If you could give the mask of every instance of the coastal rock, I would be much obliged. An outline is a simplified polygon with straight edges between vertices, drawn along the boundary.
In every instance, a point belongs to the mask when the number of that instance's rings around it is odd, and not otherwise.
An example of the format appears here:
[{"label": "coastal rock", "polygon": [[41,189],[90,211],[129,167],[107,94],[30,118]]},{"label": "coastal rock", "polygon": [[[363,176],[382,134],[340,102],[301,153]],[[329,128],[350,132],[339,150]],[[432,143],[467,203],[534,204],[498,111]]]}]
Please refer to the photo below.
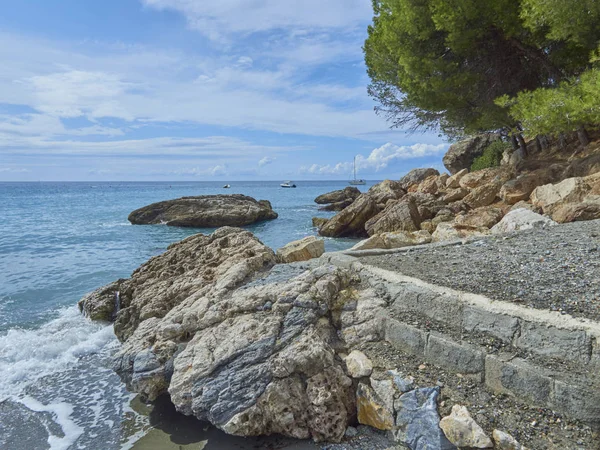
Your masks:
[{"label": "coastal rock", "polygon": [[484,228],[491,228],[501,220],[504,215],[504,211],[500,208],[493,206],[487,206],[472,210],[465,214],[458,215],[454,220],[454,224],[456,228],[469,228],[473,229]]},{"label": "coastal rock", "polygon": [[442,209],[447,208],[447,205],[442,200],[437,198],[436,195],[419,192],[410,192],[401,200],[413,202],[417,205],[419,216],[421,220],[428,220],[436,216]]},{"label": "coastal rock", "polygon": [[[275,255],[249,232],[232,228],[221,228],[210,236],[196,235],[172,246],[163,254],[153,258],[133,273],[132,277],[121,284],[123,308],[117,315],[115,330],[123,343],[114,361],[115,369],[131,390],[150,401],[167,392],[177,411],[211,423],[229,433],[246,436],[279,433],[293,437],[336,442],[341,439],[356,410],[356,396],[342,361],[336,356],[335,347],[338,338],[329,317],[349,313],[344,319],[346,330],[355,325],[353,311],[345,311],[345,292],[350,292],[351,277],[347,271],[326,264],[308,271],[297,265],[274,265]],[[378,308],[371,303],[364,303],[371,310]]]},{"label": "coastal rock", "polygon": [[469,169],[465,168],[464,168],[448,178],[446,182],[446,188],[451,189],[455,189],[460,187],[460,181],[465,175],[469,173]]},{"label": "coastal rock", "polygon": [[324,241],[313,236],[309,236],[300,240],[294,241],[277,250],[277,255],[280,261],[284,263],[288,263],[300,261],[306,261],[311,259],[320,257],[325,252]]},{"label": "coastal rock", "polygon": [[439,387],[416,389],[408,392],[395,401],[396,419],[394,434],[396,440],[406,445],[411,449],[444,450],[456,450],[455,446],[446,438],[439,425],[440,419],[437,409],[437,399],[439,395]]},{"label": "coastal rock", "polygon": [[447,191],[445,195],[441,198],[444,203],[450,203],[456,201],[461,200],[469,194],[469,191],[466,189],[461,187],[457,187],[457,188]]},{"label": "coastal rock", "polygon": [[524,208],[511,211],[503,217],[501,221],[491,228],[492,234],[500,234],[535,228],[543,228],[557,224],[551,219]]},{"label": "coastal rock", "polygon": [[382,207],[390,200],[396,200],[401,198],[407,193],[402,187],[401,183],[396,181],[390,180],[385,180],[373,186],[368,190],[368,194],[376,203]]},{"label": "coastal rock", "polygon": [[377,234],[360,242],[351,248],[353,250],[382,249],[391,249],[430,243],[432,238],[430,233],[424,230],[420,230],[415,232],[406,232],[402,231]]},{"label": "coastal rock", "polygon": [[491,182],[491,183],[482,185],[472,189],[468,195],[461,200],[471,208],[477,208],[490,205],[494,202],[499,192],[502,185],[498,182]]},{"label": "coastal rock", "polygon": [[357,350],[353,350],[345,359],[346,366],[349,374],[352,378],[358,378],[370,376],[373,369],[372,361],[363,353]]},{"label": "coastal rock", "polygon": [[482,134],[473,136],[454,144],[452,144],[443,158],[444,165],[452,175],[455,174],[461,170],[470,168],[475,159],[483,154],[484,150],[492,143],[500,139],[500,136],[496,134]]},{"label": "coastal rock", "polygon": [[429,177],[434,176],[438,176],[439,172],[435,169],[431,168],[418,168],[412,170],[409,172],[399,180],[400,185],[403,189],[408,190],[412,186],[420,183]]},{"label": "coastal rock", "polygon": [[432,235],[432,242],[448,241],[466,238],[476,236],[483,236],[490,234],[490,230],[486,228],[459,228],[448,222],[444,222],[439,224]]},{"label": "coastal rock", "polygon": [[314,217],[312,219],[312,226],[316,228],[320,228],[327,223],[329,219],[326,218]]},{"label": "coastal rock", "polygon": [[354,200],[352,199],[349,199],[338,202],[331,203],[322,207],[318,208],[319,211],[340,211],[351,205]]},{"label": "coastal rock", "polygon": [[485,433],[481,427],[472,419],[466,407],[459,405],[454,405],[450,415],[442,418],[439,425],[450,442],[460,448],[475,448],[480,449],[489,448],[493,448],[493,444],[491,440]]},{"label": "coastal rock", "polygon": [[514,173],[512,170],[506,167],[493,167],[480,170],[466,174],[460,179],[459,183],[460,187],[467,189],[474,189],[491,183],[495,184],[499,183],[501,186],[513,177]]},{"label": "coastal rock", "polygon": [[499,196],[507,204],[512,205],[521,201],[528,200],[534,189],[538,186],[553,182],[559,176],[558,169],[554,167],[547,168],[541,169],[525,174],[521,175],[514,179],[507,181],[500,190]]},{"label": "coastal rock", "polygon": [[133,224],[165,224],[169,226],[211,228],[225,226],[243,226],[262,221],[275,219],[279,216],[273,210],[270,203],[265,200],[257,201],[251,197],[239,194],[233,195],[214,195],[187,197],[155,203],[136,210],[129,215],[128,220]]},{"label": "coastal rock", "polygon": [[416,190],[418,192],[429,194],[437,194],[439,190],[439,184],[440,184],[439,180],[440,176],[432,175],[427,178],[419,184]]},{"label": "coastal rock", "polygon": [[586,201],[575,203],[568,203],[557,208],[552,214],[552,219],[559,223],[564,223],[578,221],[600,219],[600,199],[596,201]]},{"label": "coastal rock", "polygon": [[562,178],[584,177],[595,174],[600,172],[600,153],[595,153],[586,157],[573,160],[565,170],[563,174],[562,173]]},{"label": "coastal rock", "polygon": [[355,236],[359,237],[367,235],[365,228],[365,223],[374,216],[379,213],[380,209],[374,199],[369,194],[362,194],[349,206],[340,212],[332,218],[319,229],[319,234],[323,236],[332,237],[342,237]]},{"label": "coastal rock", "polygon": [[319,196],[313,201],[318,204],[327,204],[347,201],[348,200],[354,200],[360,196],[361,192],[355,187],[346,187],[345,189],[333,191]]},{"label": "coastal rock", "polygon": [[519,209],[527,209],[538,214],[542,213],[542,209],[533,205],[530,203],[523,201],[521,201],[511,206],[510,212]]},{"label": "coastal rock", "polygon": [[394,426],[393,412],[386,407],[383,402],[371,387],[364,383],[359,383],[356,396],[357,400],[357,405],[358,419],[359,423],[381,430],[391,430]]},{"label": "coastal rock", "polygon": [[370,236],[384,232],[403,231],[418,231],[421,219],[416,203],[411,199],[389,203],[385,209],[365,223],[365,229]]},{"label": "coastal rock", "polygon": [[581,203],[589,193],[591,188],[583,178],[568,178],[556,184],[549,184],[537,187],[531,194],[531,201],[534,206],[541,207],[545,214],[551,214],[560,207],[569,203]]},{"label": "coastal rock", "polygon": [[125,280],[120,280],[111,283],[85,295],[78,303],[79,310],[87,317],[94,321],[113,321],[118,309],[118,304],[117,299],[119,294],[121,283]]},{"label": "coastal rock", "polygon": [[493,439],[495,444],[495,448],[498,450],[523,450],[523,448],[518,441],[508,434],[499,430],[495,429],[492,434]]}]

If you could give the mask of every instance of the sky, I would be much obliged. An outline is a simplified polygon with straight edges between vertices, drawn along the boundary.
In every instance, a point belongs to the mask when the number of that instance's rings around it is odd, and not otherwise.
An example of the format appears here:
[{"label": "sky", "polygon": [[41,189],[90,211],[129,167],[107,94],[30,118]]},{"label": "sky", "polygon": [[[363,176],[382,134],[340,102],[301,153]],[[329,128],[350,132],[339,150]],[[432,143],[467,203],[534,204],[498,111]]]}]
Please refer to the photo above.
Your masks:
[{"label": "sky", "polygon": [[0,0],[0,181],[61,181],[314,180],[351,179],[354,156],[360,179],[396,179],[415,167],[434,167],[442,171],[441,159],[449,144],[435,134],[413,134],[391,129],[388,123],[374,112],[375,102],[366,94],[369,82],[361,50],[372,18],[371,0],[25,0],[19,2]]}]

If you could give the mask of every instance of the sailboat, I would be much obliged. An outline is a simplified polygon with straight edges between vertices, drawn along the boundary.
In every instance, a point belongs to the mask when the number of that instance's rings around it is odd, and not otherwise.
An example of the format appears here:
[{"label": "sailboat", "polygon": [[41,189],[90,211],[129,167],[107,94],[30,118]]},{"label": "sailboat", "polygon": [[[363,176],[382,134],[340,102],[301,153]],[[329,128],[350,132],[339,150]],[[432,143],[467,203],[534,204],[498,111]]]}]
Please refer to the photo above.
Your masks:
[{"label": "sailboat", "polygon": [[350,180],[349,183],[351,185],[365,185],[366,183],[366,181],[362,179],[357,179],[356,176],[356,155],[354,158],[354,176],[353,180]]}]

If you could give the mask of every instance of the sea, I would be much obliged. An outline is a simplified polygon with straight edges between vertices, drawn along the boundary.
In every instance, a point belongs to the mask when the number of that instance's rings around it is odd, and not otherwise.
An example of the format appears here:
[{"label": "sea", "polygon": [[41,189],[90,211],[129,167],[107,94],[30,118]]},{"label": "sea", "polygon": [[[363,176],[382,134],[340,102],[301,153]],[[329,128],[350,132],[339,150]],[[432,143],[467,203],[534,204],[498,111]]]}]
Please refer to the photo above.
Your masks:
[{"label": "sea", "polygon": [[[330,217],[334,213],[320,212],[313,199],[321,194],[348,186],[344,181],[298,181],[295,189],[282,189],[279,182],[229,182],[232,188],[223,190],[223,182],[59,182],[0,183],[0,450],[123,449],[134,448],[157,427],[147,407],[128,391],[111,369],[111,359],[119,346],[110,324],[91,322],[79,313],[76,303],[84,294],[119,278],[126,278],[142,263],[165,250],[168,245],[196,233],[211,233],[214,229],[186,229],[158,225],[132,226],[126,219],[131,211],[154,202],[187,196],[238,193],[270,201],[279,219],[247,226],[267,246],[276,249],[291,241],[317,233],[311,222],[311,217]],[[326,251],[349,249],[356,241],[349,239],[325,239]],[[221,437],[220,445],[209,445],[204,448],[245,448],[240,441],[230,442]],[[194,426],[214,437],[218,431]],[[377,182],[358,187],[364,191]],[[188,448],[183,441],[177,448]]]}]

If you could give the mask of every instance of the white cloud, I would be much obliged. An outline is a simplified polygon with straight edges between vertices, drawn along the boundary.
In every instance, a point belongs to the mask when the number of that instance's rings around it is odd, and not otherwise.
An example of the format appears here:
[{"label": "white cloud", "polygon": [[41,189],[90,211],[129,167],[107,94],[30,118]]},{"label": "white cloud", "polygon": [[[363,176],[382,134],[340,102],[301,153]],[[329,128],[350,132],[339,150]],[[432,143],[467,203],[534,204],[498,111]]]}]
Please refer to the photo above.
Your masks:
[{"label": "white cloud", "polygon": [[30,171],[29,169],[21,168],[20,168],[0,167],[0,173],[29,173]]},{"label": "white cloud", "polygon": [[238,58],[237,62],[238,66],[244,67],[248,67],[252,66],[253,62],[253,59],[247,56],[242,56]]},{"label": "white cloud", "polygon": [[259,167],[263,167],[272,163],[277,159],[273,157],[263,157],[258,163]]}]

